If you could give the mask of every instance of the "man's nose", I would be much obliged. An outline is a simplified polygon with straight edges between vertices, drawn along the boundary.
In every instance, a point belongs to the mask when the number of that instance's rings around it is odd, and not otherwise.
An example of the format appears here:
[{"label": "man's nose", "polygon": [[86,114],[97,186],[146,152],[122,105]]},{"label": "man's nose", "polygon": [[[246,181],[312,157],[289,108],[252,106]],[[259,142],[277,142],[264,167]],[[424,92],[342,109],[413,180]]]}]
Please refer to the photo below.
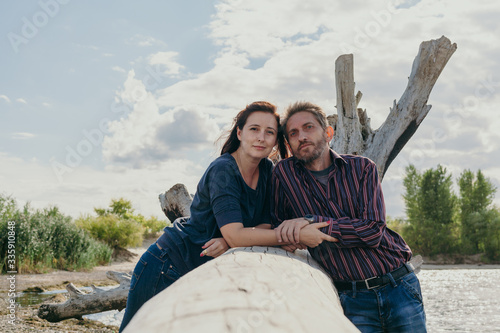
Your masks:
[{"label": "man's nose", "polygon": [[307,141],[307,136],[305,132],[303,131],[299,131],[299,141]]}]

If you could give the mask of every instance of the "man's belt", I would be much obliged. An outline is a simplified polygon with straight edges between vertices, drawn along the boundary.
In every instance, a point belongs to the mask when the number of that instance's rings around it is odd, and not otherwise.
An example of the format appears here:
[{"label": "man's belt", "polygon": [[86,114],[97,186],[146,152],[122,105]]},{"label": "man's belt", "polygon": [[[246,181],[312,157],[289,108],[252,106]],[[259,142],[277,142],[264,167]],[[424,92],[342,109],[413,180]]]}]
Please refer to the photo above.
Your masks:
[{"label": "man's belt", "polygon": [[395,281],[410,273],[414,271],[413,264],[407,263],[391,272],[380,277],[373,277],[365,280],[351,281],[334,281],[334,284],[338,291],[353,290],[353,284],[355,284],[357,290],[363,290],[372,289],[384,286],[392,282],[389,276],[390,273]]}]

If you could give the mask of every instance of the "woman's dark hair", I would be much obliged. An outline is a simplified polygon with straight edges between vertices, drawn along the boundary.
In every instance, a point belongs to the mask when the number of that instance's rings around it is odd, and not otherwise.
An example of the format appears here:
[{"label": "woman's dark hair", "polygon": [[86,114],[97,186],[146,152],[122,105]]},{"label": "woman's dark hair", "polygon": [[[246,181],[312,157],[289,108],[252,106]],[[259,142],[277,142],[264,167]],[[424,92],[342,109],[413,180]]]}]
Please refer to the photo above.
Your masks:
[{"label": "woman's dark hair", "polygon": [[225,153],[232,153],[238,149],[240,145],[240,141],[237,136],[237,129],[242,130],[249,116],[254,112],[265,112],[271,114],[276,117],[278,133],[277,132],[278,150],[281,158],[287,158],[289,154],[285,143],[284,136],[281,130],[279,114],[276,111],[276,106],[266,101],[258,101],[247,105],[245,109],[241,110],[234,119],[232,128],[229,133],[229,135],[224,144],[221,151],[221,155]]}]

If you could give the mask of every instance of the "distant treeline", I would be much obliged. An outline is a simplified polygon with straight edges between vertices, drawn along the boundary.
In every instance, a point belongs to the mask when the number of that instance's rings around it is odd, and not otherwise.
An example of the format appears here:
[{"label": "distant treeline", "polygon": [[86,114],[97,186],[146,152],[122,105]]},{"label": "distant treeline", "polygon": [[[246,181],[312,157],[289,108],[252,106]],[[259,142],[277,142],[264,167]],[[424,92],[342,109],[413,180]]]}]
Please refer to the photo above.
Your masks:
[{"label": "distant treeline", "polygon": [[488,262],[500,262],[500,210],[492,205],[496,189],[488,178],[479,170],[475,173],[470,170],[464,170],[456,180],[459,190],[458,194],[454,194],[452,176],[443,166],[438,165],[436,169],[430,169],[420,172],[411,164],[406,170],[404,181],[405,192],[403,196],[406,208],[406,219],[388,219],[389,226],[402,234],[414,252],[425,256],[446,255],[467,255],[482,254],[482,260]]}]

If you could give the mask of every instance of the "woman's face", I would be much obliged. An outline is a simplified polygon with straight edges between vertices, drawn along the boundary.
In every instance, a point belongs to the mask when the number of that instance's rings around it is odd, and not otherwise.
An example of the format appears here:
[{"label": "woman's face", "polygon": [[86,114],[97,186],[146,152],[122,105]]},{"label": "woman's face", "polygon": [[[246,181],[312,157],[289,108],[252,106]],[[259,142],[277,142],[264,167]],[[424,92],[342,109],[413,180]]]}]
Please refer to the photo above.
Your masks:
[{"label": "woman's face", "polygon": [[238,148],[243,153],[255,158],[263,158],[268,157],[273,148],[277,142],[278,125],[274,115],[266,112],[257,111],[250,114],[243,128],[237,130],[238,139],[240,140],[240,147]]}]

